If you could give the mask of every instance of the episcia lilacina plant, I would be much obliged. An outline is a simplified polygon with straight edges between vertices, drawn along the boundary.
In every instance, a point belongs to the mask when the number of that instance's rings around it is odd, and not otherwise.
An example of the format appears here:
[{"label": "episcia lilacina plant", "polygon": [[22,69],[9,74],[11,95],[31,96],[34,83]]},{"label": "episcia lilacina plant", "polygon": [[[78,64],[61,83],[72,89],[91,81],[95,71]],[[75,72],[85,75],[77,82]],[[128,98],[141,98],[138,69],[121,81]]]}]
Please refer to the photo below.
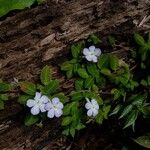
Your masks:
[{"label": "episcia lilacina plant", "polygon": [[41,71],[40,78],[41,83],[36,84],[26,81],[20,82],[20,86],[21,90],[24,94],[19,96],[18,102],[26,107],[28,107],[30,112],[26,117],[25,120],[25,125],[29,126],[38,123],[40,123],[47,118],[54,118],[54,117],[58,118],[62,116],[63,112],[64,103],[67,102],[67,97],[61,91],[60,93],[58,89],[59,87],[59,81],[55,79],[53,79],[52,74],[52,72],[49,66],[45,66]]}]

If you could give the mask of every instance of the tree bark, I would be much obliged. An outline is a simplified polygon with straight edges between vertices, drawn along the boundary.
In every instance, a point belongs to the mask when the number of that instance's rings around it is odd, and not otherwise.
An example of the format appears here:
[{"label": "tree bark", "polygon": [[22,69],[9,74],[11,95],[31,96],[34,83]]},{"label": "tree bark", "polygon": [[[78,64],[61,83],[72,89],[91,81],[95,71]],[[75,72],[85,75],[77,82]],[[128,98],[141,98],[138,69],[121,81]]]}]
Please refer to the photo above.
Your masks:
[{"label": "tree bark", "polygon": [[[0,78],[9,81],[13,81],[13,77],[19,80],[25,80],[36,81],[38,78],[39,72],[44,64],[50,64],[53,68],[54,76],[62,81],[62,87],[68,85],[65,89],[69,89],[70,84],[67,82],[59,71],[58,64],[62,62],[64,57],[67,55],[70,44],[79,40],[87,38],[90,34],[97,33],[101,34],[101,37],[113,33],[127,35],[135,31],[148,29],[148,26],[141,26],[137,27],[135,20],[139,22],[150,13],[150,5],[149,1],[143,0],[93,0],[77,0],[63,1],[56,3],[49,0],[48,2],[39,6],[19,12],[0,21]],[[1,111],[0,118],[0,149],[5,150],[37,149],[40,150],[53,149],[54,142],[57,139],[61,139],[59,125],[59,121],[55,120],[44,124],[45,127],[41,129],[37,127],[24,127],[22,122],[20,121],[23,114],[23,109],[16,101],[16,97],[10,102],[7,103],[5,111]]]}]

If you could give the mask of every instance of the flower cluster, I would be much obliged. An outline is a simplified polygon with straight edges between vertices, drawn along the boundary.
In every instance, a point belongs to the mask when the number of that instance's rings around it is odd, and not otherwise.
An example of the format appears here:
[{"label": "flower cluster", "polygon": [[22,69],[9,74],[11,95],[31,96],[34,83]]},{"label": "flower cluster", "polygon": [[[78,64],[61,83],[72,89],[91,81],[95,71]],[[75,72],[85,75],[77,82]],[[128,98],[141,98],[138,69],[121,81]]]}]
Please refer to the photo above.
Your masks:
[{"label": "flower cluster", "polygon": [[95,46],[91,46],[88,48],[84,48],[83,51],[84,56],[88,61],[96,63],[98,60],[98,58],[101,54],[101,49],[95,47]]},{"label": "flower cluster", "polygon": [[46,96],[41,94],[42,93],[36,92],[34,99],[29,99],[26,104],[29,108],[31,108],[31,110],[30,110],[32,115],[37,115],[41,112],[46,112],[47,110],[48,114],[47,112],[47,116],[50,118],[56,117],[60,117],[63,113],[62,108],[63,110],[63,105],[60,101],[59,98],[55,97],[51,100]]}]

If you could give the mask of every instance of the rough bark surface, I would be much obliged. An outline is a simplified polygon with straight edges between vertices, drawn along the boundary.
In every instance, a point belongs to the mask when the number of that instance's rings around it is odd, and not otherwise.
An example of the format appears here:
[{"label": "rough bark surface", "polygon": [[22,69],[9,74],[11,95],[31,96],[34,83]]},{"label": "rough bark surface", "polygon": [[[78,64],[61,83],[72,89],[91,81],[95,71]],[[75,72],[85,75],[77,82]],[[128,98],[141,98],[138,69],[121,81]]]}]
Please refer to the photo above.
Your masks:
[{"label": "rough bark surface", "polygon": [[[62,88],[69,88],[70,84],[65,81],[63,76],[59,72],[57,65],[61,62],[68,52],[69,44],[78,40],[87,38],[90,34],[98,32],[104,36],[111,32],[119,34],[126,34],[138,30],[134,20],[141,21],[146,16],[150,14],[150,4],[149,0],[100,0],[79,0],[59,1],[56,3],[49,0],[47,3],[24,11],[19,12],[0,21],[0,78],[4,79],[12,82],[14,77],[20,80],[29,80],[36,81],[41,67],[46,63],[52,65],[55,77],[59,78],[62,82]],[[20,150],[24,149],[28,150],[32,149],[41,150],[56,149],[53,141],[57,141],[56,138],[61,140],[59,124],[56,120],[46,123],[45,122],[45,127],[41,129],[37,127],[32,127],[28,128],[23,126],[21,121],[20,121],[23,115],[22,107],[16,103],[16,98],[7,104],[5,111],[0,112],[0,149],[5,150]],[[61,145],[62,141],[58,141],[62,149],[67,149]],[[144,30],[144,25],[138,28]],[[125,23],[126,27],[123,27]]]}]

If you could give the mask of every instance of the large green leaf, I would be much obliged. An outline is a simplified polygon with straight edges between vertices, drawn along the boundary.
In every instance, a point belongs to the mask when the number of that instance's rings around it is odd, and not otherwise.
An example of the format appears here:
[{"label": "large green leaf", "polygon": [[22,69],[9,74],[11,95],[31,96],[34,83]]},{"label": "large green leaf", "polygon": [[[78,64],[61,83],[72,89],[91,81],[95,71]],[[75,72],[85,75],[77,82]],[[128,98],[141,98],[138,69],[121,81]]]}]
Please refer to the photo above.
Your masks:
[{"label": "large green leaf", "polygon": [[9,11],[17,9],[23,9],[28,7],[28,8],[37,0],[0,0],[0,17],[8,13]]},{"label": "large green leaf", "polygon": [[80,77],[84,78],[88,78],[89,77],[85,69],[81,68],[79,70],[78,68],[78,73]]},{"label": "large green leaf", "polygon": [[141,136],[136,139],[134,139],[135,142],[140,145],[146,148],[150,148],[150,136]]},{"label": "large green leaf", "polygon": [[122,112],[119,118],[123,118],[125,116],[129,113],[130,113],[131,109],[132,111],[133,105],[129,105],[127,106],[126,106],[124,110]]},{"label": "large green leaf", "polygon": [[20,83],[21,90],[25,93],[31,95],[35,95],[36,89],[36,85],[32,83],[27,81],[24,81]]},{"label": "large green leaf", "polygon": [[36,124],[34,123],[38,122],[39,118],[38,116],[29,115],[27,116],[26,117],[24,122],[26,126],[30,126]]}]

